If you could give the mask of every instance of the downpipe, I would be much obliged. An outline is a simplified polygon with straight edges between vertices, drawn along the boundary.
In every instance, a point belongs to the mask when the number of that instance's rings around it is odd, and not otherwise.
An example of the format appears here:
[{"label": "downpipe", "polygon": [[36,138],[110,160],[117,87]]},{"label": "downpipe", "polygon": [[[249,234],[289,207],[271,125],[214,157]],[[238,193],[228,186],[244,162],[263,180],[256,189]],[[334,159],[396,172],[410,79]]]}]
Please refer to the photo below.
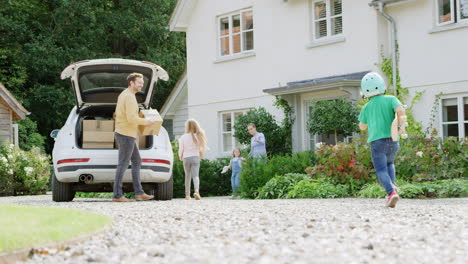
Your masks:
[{"label": "downpipe", "polygon": [[[397,96],[397,91],[396,87],[397,79],[397,43],[397,32],[396,23],[393,17],[392,17],[387,13],[386,13],[384,9],[385,7],[385,3],[381,2],[376,3],[378,4],[376,8],[383,17],[387,19],[390,23],[391,27],[391,38],[392,60],[392,84],[394,92],[394,95]],[[370,4],[371,5],[375,6],[375,2]]]}]

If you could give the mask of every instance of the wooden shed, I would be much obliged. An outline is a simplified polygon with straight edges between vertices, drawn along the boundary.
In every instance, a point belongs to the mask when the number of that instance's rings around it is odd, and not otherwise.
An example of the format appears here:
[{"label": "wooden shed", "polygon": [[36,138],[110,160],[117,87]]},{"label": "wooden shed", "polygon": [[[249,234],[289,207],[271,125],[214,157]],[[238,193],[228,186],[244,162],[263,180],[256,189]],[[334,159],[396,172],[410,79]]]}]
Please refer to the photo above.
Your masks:
[{"label": "wooden shed", "polygon": [[25,119],[25,118],[29,113],[15,98],[5,87],[1,82],[0,85],[0,144],[6,141],[13,143],[15,143],[17,138],[15,135],[15,132],[17,136],[17,129],[18,128],[14,129],[13,121]]}]

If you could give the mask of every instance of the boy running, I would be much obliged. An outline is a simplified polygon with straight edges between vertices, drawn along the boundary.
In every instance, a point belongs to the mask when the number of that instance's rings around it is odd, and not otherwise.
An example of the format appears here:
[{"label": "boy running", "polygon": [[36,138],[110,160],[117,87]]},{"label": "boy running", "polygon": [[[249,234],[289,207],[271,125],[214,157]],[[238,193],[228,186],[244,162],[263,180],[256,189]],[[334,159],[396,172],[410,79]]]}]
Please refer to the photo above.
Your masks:
[{"label": "boy running", "polygon": [[394,162],[396,154],[399,148],[398,141],[393,141],[391,135],[391,126],[395,116],[396,111],[398,119],[398,125],[404,124],[405,111],[400,101],[394,96],[384,95],[386,88],[385,82],[381,76],[373,71],[364,76],[361,82],[361,89],[365,97],[369,97],[369,102],[362,108],[359,118],[360,123],[358,127],[362,130],[368,129],[368,141],[371,146],[372,161],[378,178],[387,193],[386,206],[394,208],[399,199],[395,182],[395,169]]}]

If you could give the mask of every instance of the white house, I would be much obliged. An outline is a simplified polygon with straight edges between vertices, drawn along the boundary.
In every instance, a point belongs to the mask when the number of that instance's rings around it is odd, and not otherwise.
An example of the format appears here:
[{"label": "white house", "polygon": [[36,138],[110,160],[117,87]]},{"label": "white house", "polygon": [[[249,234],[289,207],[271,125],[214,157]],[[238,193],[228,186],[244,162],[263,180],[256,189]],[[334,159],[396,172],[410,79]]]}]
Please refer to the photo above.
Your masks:
[{"label": "white house", "polygon": [[[183,122],[188,118],[196,118],[206,130],[210,149],[206,156],[212,158],[227,155],[237,143],[233,137],[232,124],[237,116],[261,105],[281,121],[282,113],[272,105],[277,94],[286,100],[294,107],[296,119],[293,130],[293,147],[295,151],[313,149],[316,141],[329,141],[327,135],[309,135],[306,129],[310,100],[328,100],[343,96],[354,102],[361,98],[359,87],[362,76],[369,71],[378,71],[382,56],[389,58],[397,54],[402,86],[408,88],[411,95],[423,90],[423,95],[414,108],[415,117],[426,127],[430,120],[430,112],[438,93],[443,93],[434,125],[441,136],[468,136],[468,30],[468,0],[382,0],[378,1],[360,0],[179,0],[170,20],[169,28],[173,31],[185,32],[187,43],[187,69],[161,111],[164,117],[173,121],[173,133],[177,136],[183,133]],[[398,53],[394,53],[394,36],[398,47]]]}]

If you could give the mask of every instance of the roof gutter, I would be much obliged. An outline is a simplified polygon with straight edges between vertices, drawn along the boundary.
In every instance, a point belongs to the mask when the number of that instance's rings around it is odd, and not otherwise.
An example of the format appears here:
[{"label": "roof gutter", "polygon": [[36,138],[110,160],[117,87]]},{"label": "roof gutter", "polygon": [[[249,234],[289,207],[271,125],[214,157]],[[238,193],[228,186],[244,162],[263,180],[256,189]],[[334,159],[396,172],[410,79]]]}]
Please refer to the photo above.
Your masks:
[{"label": "roof gutter", "polygon": [[394,93],[395,97],[397,94],[396,84],[397,80],[397,57],[396,59],[397,53],[397,34],[396,23],[393,17],[392,17],[387,13],[385,11],[385,7],[387,4],[405,1],[406,0],[384,0],[380,1],[374,1],[368,4],[371,6],[375,8],[380,14],[390,22],[391,28],[391,38],[392,60],[392,81]]}]

